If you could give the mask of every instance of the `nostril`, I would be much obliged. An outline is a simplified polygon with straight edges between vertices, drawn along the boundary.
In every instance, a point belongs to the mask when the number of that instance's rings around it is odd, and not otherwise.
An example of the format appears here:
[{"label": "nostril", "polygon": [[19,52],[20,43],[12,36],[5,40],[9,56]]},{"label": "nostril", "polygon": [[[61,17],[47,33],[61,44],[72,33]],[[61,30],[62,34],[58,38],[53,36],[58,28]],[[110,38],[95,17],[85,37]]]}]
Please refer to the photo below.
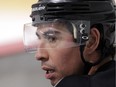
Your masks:
[{"label": "nostril", "polygon": [[42,54],[36,54],[35,57],[38,61],[44,61],[48,59],[46,55],[46,57],[41,55]]},{"label": "nostril", "polygon": [[45,61],[47,59],[44,57],[40,57],[36,59],[40,61]]}]

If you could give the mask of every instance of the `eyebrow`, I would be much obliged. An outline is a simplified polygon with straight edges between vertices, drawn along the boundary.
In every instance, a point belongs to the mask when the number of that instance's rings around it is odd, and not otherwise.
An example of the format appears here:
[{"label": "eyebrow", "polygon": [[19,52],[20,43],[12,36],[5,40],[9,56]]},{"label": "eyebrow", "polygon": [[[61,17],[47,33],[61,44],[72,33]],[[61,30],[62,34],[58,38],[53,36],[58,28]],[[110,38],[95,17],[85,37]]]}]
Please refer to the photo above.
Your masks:
[{"label": "eyebrow", "polygon": [[[53,34],[57,35],[60,35],[62,33],[58,31],[49,30],[44,32],[43,33],[44,36],[51,34],[55,33]],[[41,37],[38,32],[36,32],[36,36],[39,38],[41,38]]]},{"label": "eyebrow", "polygon": [[57,31],[49,30],[45,32],[44,31],[44,35],[54,34],[57,35],[61,34],[61,32]]}]

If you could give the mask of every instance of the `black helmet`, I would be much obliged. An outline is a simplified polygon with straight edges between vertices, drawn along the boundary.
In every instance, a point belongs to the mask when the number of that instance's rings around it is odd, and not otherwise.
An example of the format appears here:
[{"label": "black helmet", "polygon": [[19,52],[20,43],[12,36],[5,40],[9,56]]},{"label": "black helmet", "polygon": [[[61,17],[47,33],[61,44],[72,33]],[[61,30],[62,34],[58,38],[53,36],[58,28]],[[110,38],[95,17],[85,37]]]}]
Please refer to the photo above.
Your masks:
[{"label": "black helmet", "polygon": [[33,4],[32,7],[32,12],[31,14],[33,27],[34,25],[35,27],[36,23],[40,23],[44,21],[51,21],[55,19],[73,20],[85,20],[90,21],[91,28],[94,24],[99,30],[101,35],[101,39],[100,43],[98,47],[98,49],[102,49],[101,52],[102,53],[101,56],[103,58],[112,54],[112,49],[114,49],[113,52],[113,56],[115,53],[115,48],[113,46],[115,35],[114,33],[115,29],[115,2],[112,0],[39,0],[38,3]]},{"label": "black helmet", "polygon": [[39,1],[38,2],[38,3],[32,5],[32,12],[31,16],[34,24],[35,23],[36,23],[40,21],[46,21],[55,19],[59,19],[74,20],[90,20],[92,22],[99,22],[110,21],[114,21],[115,17],[115,13],[114,4],[113,0],[41,0]]}]

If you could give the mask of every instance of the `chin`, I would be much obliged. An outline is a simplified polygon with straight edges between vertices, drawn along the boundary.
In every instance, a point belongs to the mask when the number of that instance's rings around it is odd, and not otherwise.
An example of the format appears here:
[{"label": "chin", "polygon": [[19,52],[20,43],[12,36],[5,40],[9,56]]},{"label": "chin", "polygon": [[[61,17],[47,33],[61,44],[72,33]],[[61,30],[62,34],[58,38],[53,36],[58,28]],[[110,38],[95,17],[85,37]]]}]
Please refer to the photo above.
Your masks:
[{"label": "chin", "polygon": [[51,81],[51,85],[54,86],[55,86],[56,83]]},{"label": "chin", "polygon": [[58,84],[63,78],[62,79],[56,80],[52,81],[54,80],[51,80],[51,85],[54,86]]},{"label": "chin", "polygon": [[51,80],[51,85],[54,86],[60,81],[58,80],[59,81],[56,80]]}]

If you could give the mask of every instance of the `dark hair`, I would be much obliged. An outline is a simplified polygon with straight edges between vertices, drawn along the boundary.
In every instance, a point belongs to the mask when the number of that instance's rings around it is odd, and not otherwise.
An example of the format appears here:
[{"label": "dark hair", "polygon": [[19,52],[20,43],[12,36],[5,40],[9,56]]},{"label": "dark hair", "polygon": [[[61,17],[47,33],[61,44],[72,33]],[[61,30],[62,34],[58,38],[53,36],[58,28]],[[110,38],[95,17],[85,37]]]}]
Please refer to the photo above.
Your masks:
[{"label": "dark hair", "polygon": [[115,40],[115,24],[112,25],[108,24],[102,25],[104,24],[98,23],[100,24],[96,24],[91,27],[96,27],[100,33],[100,41],[98,46],[96,50],[99,51],[102,59],[106,58],[110,56],[111,56],[113,60],[115,56],[115,46],[114,48],[113,44]]}]

